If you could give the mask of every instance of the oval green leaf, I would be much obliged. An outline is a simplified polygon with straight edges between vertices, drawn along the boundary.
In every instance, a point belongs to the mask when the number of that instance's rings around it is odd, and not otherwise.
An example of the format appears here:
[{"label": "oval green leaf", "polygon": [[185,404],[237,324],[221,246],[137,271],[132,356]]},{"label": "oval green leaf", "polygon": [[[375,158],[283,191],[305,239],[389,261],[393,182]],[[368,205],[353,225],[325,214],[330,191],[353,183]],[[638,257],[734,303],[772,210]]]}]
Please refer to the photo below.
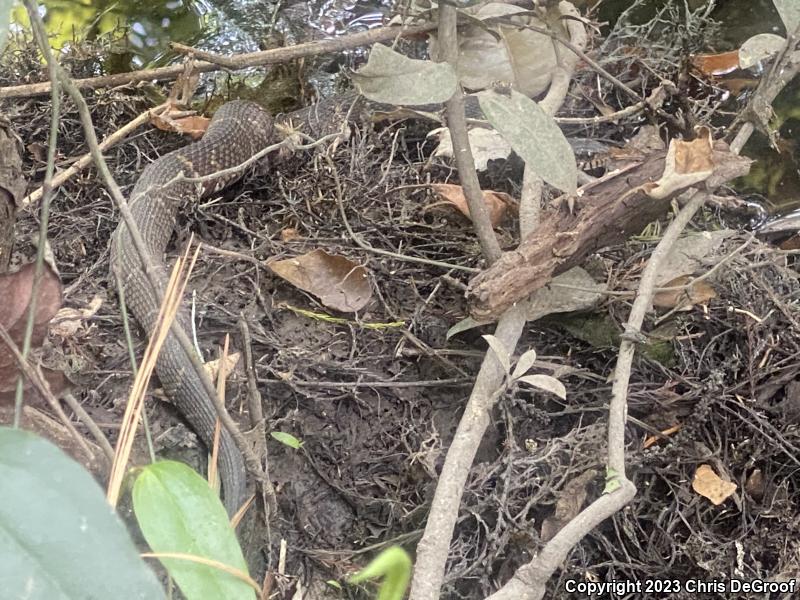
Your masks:
[{"label": "oval green leaf", "polygon": [[506,139],[513,149],[526,162],[526,167],[531,169],[547,183],[566,193],[575,194],[577,187],[577,167],[574,152],[553,118],[542,110],[536,102],[514,90],[508,95],[498,93],[493,90],[488,90],[477,94],[482,111],[493,127]]},{"label": "oval green leaf", "polygon": [[303,444],[299,439],[292,435],[287,433],[278,431],[270,432],[271,437],[283,444],[296,450],[301,448]]},{"label": "oval green leaf", "polygon": [[36,600],[84,600],[88,598],[122,598],[157,600],[165,597],[157,578],[140,557],[125,527],[108,503],[102,490],[87,471],[50,442],[22,430],[0,427],[0,476],[3,492],[0,504],[0,579],[3,597]]},{"label": "oval green leaf", "polygon": [[383,578],[376,600],[403,600],[411,577],[412,563],[408,553],[399,546],[391,546],[383,551],[377,556],[363,569],[349,579],[349,583],[354,584],[363,582],[370,579]]},{"label": "oval green leaf", "polygon": [[448,63],[435,63],[431,61],[410,59],[381,44],[375,44],[371,51],[367,64],[350,76],[360,93],[371,100],[398,105],[420,105],[445,102],[457,91],[457,79],[454,71]]},{"label": "oval green leaf", "polygon": [[564,385],[557,379],[548,375],[538,374],[520,377],[518,381],[535,387],[541,390],[549,392],[554,394],[560,398],[566,401],[566,390]]},{"label": "oval green leaf", "polygon": [[[205,479],[183,463],[172,461],[159,461],[141,469],[133,487],[133,504],[137,520],[144,536],[153,551],[157,553],[184,553],[220,562],[246,574],[247,566],[224,507]],[[210,566],[185,560],[164,558],[160,560],[188,600],[223,598],[227,600],[255,600],[255,592],[248,584],[230,574]]]}]

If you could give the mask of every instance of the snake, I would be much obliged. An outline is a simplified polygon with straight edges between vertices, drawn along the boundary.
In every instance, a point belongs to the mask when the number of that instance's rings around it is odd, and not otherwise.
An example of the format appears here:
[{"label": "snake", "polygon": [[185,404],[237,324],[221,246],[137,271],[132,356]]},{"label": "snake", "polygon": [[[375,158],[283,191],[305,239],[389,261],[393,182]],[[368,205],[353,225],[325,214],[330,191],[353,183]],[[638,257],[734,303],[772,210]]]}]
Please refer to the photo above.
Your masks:
[{"label": "snake", "polygon": [[[236,100],[225,103],[216,111],[202,139],[164,155],[144,168],[131,191],[129,206],[133,221],[141,234],[144,252],[152,269],[155,287],[146,272],[146,265],[123,219],[111,238],[111,272],[119,274],[126,304],[140,325],[149,335],[154,331],[168,278],[164,254],[174,229],[179,208],[186,203],[199,200],[219,191],[240,177],[241,172],[212,176],[241,164],[272,142],[275,123],[297,127],[317,137],[340,131],[344,123],[365,120],[374,122],[410,117],[434,118],[443,108],[442,104],[420,106],[410,112],[391,105],[372,102],[357,94],[349,93],[332,97],[274,120],[260,105],[250,101]],[[155,369],[164,391],[208,448],[212,447],[217,418],[215,403],[208,390],[213,390],[206,374],[195,369],[192,360],[174,333],[169,332],[163,344]],[[242,456],[229,432],[222,426],[219,450],[219,465],[226,509],[233,514],[245,499],[246,473]],[[175,316],[178,326],[188,335],[191,330],[191,317],[182,307]],[[481,118],[477,100],[467,104],[467,114]]]},{"label": "snake", "polygon": [[[141,327],[150,335],[154,332],[168,279],[164,254],[175,227],[178,210],[184,203],[198,200],[217,192],[238,178],[241,174],[227,174],[214,178],[208,177],[239,165],[267,146],[273,138],[273,118],[254,102],[236,100],[225,103],[216,111],[202,139],[164,155],[145,167],[135,184],[128,203],[131,215],[139,231],[151,269],[150,278],[146,272],[147,267],[124,220],[120,222],[112,237],[110,262],[113,272],[119,275],[126,304]],[[156,362],[155,371],[167,396],[208,448],[212,447],[217,418],[214,400],[207,390],[215,389],[202,379],[207,374],[197,369],[172,330],[166,337]],[[221,426],[218,459],[225,508],[232,515],[243,502],[246,492],[246,472],[243,457],[227,429]],[[177,325],[188,334],[191,330],[191,317],[182,306],[176,316]]]}]

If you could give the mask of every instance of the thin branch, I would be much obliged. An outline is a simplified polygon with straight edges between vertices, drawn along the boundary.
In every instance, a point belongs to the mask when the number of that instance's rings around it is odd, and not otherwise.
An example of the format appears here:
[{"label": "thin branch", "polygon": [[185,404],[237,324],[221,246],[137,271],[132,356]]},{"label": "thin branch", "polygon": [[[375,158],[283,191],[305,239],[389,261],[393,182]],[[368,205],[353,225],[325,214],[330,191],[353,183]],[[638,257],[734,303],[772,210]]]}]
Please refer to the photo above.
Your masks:
[{"label": "thin branch", "polygon": [[[502,252],[490,221],[488,209],[485,202],[478,178],[467,132],[463,90],[459,84],[455,93],[446,103],[446,118],[452,142],[454,157],[460,181],[470,212],[470,216],[484,256],[489,264],[495,262],[500,256]],[[455,5],[442,2],[439,6],[439,18],[438,37],[441,55],[436,60],[449,63],[456,72],[459,51],[457,33],[457,24],[458,14]]]},{"label": "thin branch", "polygon": [[[466,407],[447,453],[437,485],[423,536],[416,549],[417,557],[409,600],[436,600],[439,596],[453,532],[457,521],[461,497],[478,447],[489,423],[491,411],[501,394],[506,373],[492,352],[488,352],[484,358]],[[513,354],[526,322],[527,302],[521,302],[504,313],[499,320],[494,334],[509,352]],[[560,67],[554,75],[550,90],[539,106],[551,115],[558,111],[566,96],[577,57],[562,57]],[[521,234],[529,235],[535,225],[535,210],[525,210],[526,205],[539,207],[540,197],[536,193],[542,190],[530,185],[521,203]],[[587,40],[582,22],[570,20],[568,24],[569,34],[578,46],[584,46]],[[563,1],[558,8],[564,14],[578,14],[573,5]],[[526,166],[526,176],[529,183],[537,179]],[[448,103],[448,120],[451,107]],[[442,13],[446,7],[441,4]]]},{"label": "thin branch", "polygon": [[[378,28],[341,37],[310,42],[287,47],[242,54],[232,57],[233,68],[238,69],[287,62],[291,60],[351,49],[380,42],[390,41],[398,37],[410,37],[426,33],[435,28],[435,23],[422,25],[398,27],[394,26]],[[96,89],[102,87],[112,87],[146,81],[159,81],[175,79],[184,72],[184,66],[179,64],[170,66],[92,78],[78,79],[74,81],[76,89]],[[0,88],[0,98],[22,97],[44,95],[50,92],[51,86],[50,82],[37,83]],[[196,72],[201,73],[220,70],[221,66],[211,62],[199,61],[194,64]]]},{"label": "thin branch", "polygon": [[[43,189],[43,203],[40,217],[39,238],[29,305],[22,347],[22,358],[26,361],[31,349],[38,297],[44,271],[44,258],[53,188],[52,182],[55,168],[55,158],[60,110],[60,88],[56,85],[51,90],[51,117],[48,141],[47,161]],[[57,64],[49,49],[49,43],[43,27],[34,29],[37,42],[45,56],[49,77],[55,77]],[[21,374],[16,382],[13,427],[19,427],[23,403],[23,382]],[[33,0],[25,0],[24,4],[31,20],[41,19],[38,13],[38,4]]]},{"label": "thin branch", "polygon": [[[546,545],[535,559],[519,568],[510,581],[488,599],[493,600],[538,600],[544,596],[546,584],[554,571],[561,565],[575,545],[598,524],[618,511],[635,496],[636,489],[625,473],[625,425],[627,413],[627,392],[637,340],[641,337],[641,327],[651,303],[659,270],[675,242],[709,195],[709,191],[696,191],[669,226],[650,257],[643,273],[619,349],[609,409],[608,446],[608,480],[614,480],[619,486],[613,493],[602,495],[574,518]],[[765,88],[773,100],[790,79],[785,76],[787,69],[777,68],[770,73],[781,73],[776,84],[764,83]],[[733,150],[736,154],[746,142],[753,129],[739,131]]]},{"label": "thin branch", "polygon": [[[134,247],[144,267],[145,275],[153,289],[161,297],[158,279],[156,275],[157,271],[143,241],[141,234],[130,210],[129,205],[110,171],[100,148],[87,104],[76,85],[61,65],[53,61],[56,67],[56,76],[64,90],[76,103],[86,139],[95,164],[119,211],[122,219],[129,230]],[[205,371],[199,357],[196,353],[188,336],[178,322],[172,321],[171,332],[176,338],[182,350],[196,372],[208,398],[212,399],[212,403],[216,406],[216,391]],[[220,420],[236,443],[249,468],[254,468],[254,475],[260,479],[264,477],[263,471],[258,466],[258,461],[233,420],[226,411],[219,414]],[[31,24],[44,35],[44,28],[37,10]],[[52,53],[48,45],[41,50],[46,53]]]},{"label": "thin branch", "polygon": [[353,241],[361,248],[369,252],[399,260],[432,266],[449,270],[453,269],[473,273],[477,273],[481,271],[475,268],[418,257],[405,255],[378,248],[374,248],[362,240],[353,230],[346,215],[343,198],[343,191],[339,176],[331,158],[325,154],[325,159],[330,169],[335,184],[337,205],[345,228]]},{"label": "thin branch", "polygon": [[94,459],[94,455],[90,448],[71,422],[50,390],[46,382],[39,373],[22,355],[20,350],[4,326],[0,322],[0,340],[6,345],[16,361],[20,371],[28,380],[40,395],[44,398],[73,438],[78,446],[85,452],[88,458]]},{"label": "thin branch", "polygon": [[[130,133],[151,120],[153,116],[157,114],[167,107],[169,103],[163,103],[143,113],[103,140],[99,145],[101,151],[107,150],[126,138]],[[52,179],[51,185],[54,189],[59,187],[92,162],[92,153],[86,153],[65,170],[61,171]],[[41,187],[24,197],[21,203],[23,208],[28,206],[42,198],[44,187]]]}]

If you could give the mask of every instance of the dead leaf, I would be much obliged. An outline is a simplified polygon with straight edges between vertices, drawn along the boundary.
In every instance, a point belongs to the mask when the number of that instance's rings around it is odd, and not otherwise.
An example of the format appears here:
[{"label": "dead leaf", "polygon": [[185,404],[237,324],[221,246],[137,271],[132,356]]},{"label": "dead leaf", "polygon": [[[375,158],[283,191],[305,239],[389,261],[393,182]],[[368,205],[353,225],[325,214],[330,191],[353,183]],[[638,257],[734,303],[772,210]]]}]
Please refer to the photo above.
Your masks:
[{"label": "dead leaf", "polygon": [[62,338],[69,338],[74,336],[82,325],[90,318],[96,314],[103,302],[100,296],[95,295],[86,308],[77,309],[73,308],[62,308],[54,317],[51,324],[50,331],[54,334]]},{"label": "dead leaf", "polygon": [[[482,127],[476,127],[468,130],[468,137],[473,156],[475,167],[478,172],[486,171],[491,160],[507,159],[511,154],[513,150],[504,137],[494,130]],[[439,143],[433,154],[436,157],[453,158],[453,149],[449,129],[445,127],[432,130],[426,137],[438,139]]]},{"label": "dead leaf", "polygon": [[580,512],[586,500],[588,492],[588,487],[597,476],[597,470],[590,469],[569,481],[560,493],[554,513],[542,522],[541,535],[542,541],[546,542],[553,538],[560,530]]},{"label": "dead leaf", "polygon": [[716,54],[700,54],[691,56],[690,62],[693,67],[702,74],[708,77],[724,75],[739,69],[739,50],[732,51]]},{"label": "dead leaf", "polygon": [[744,486],[745,491],[754,499],[758,501],[762,499],[765,491],[765,482],[763,472],[759,469],[755,469],[748,477]]},{"label": "dead leaf", "polygon": [[280,233],[280,238],[282,242],[286,242],[295,241],[303,239],[303,237],[299,230],[295,228],[283,228]]},{"label": "dead leaf", "polygon": [[733,229],[724,229],[715,231],[694,233],[683,236],[675,244],[664,260],[659,271],[656,281],[659,287],[666,287],[669,282],[680,276],[701,272],[708,269],[708,265],[718,262],[715,257],[724,241],[736,233]]},{"label": "dead leaf", "polygon": [[[643,443],[642,448],[646,449],[654,445],[663,439],[661,436],[652,435],[652,436],[647,437]],[[668,436],[679,431],[682,427],[682,425],[678,424],[661,431],[662,436]]]},{"label": "dead leaf", "polygon": [[[485,190],[483,193],[484,202],[489,212],[490,221],[493,227],[497,227],[502,221],[509,206],[515,205],[513,198],[505,193]],[[469,208],[461,186],[452,184],[432,184],[431,187],[443,203],[452,205],[460,211],[465,217],[470,218]],[[426,210],[436,206],[438,203],[427,206]]]},{"label": "dead leaf", "polygon": [[[219,374],[221,358],[206,362],[203,366],[210,379],[216,382]],[[227,355],[225,365],[225,373],[229,376],[237,364],[241,355],[238,351]]]},{"label": "dead leaf", "polygon": [[[688,310],[697,304],[705,304],[710,300],[718,296],[712,286],[704,280],[695,281],[688,288],[659,291],[654,294],[652,302],[654,307],[683,310]],[[667,288],[672,287],[685,286],[694,278],[688,275],[683,275],[672,280],[666,283],[662,286]]]},{"label": "dead leaf", "polygon": [[553,278],[549,285],[539,289],[530,296],[526,313],[526,320],[534,321],[550,314],[572,312],[593,309],[603,297],[607,287],[604,283],[597,283],[586,270],[580,267],[575,267]]},{"label": "dead leaf", "polygon": [[700,495],[707,498],[715,505],[719,505],[734,493],[737,488],[735,483],[721,479],[713,470],[709,465],[703,464],[697,468],[692,484],[693,490]]},{"label": "dead leaf", "polygon": [[711,133],[710,129],[706,127],[698,127],[696,139],[691,141],[673,139],[670,144],[665,163],[664,173],[658,181],[648,186],[647,192],[652,198],[663,199],[680,190],[705,180],[713,173],[714,166]]},{"label": "dead leaf", "polygon": [[171,117],[167,112],[159,115],[153,115],[151,122],[155,127],[163,131],[173,132],[188,135],[193,139],[198,139],[202,137],[206,131],[210,122],[209,118],[196,115],[183,116],[175,118]]},{"label": "dead leaf", "polygon": [[[18,272],[0,275],[0,296],[3,300],[0,304],[0,322],[18,347],[22,347],[28,312],[32,294],[35,265],[30,264],[23,266]],[[37,297],[32,340],[32,347],[37,348],[41,345],[47,333],[49,323],[61,305],[61,284],[58,277],[49,266],[45,264]],[[0,392],[13,390],[16,385],[18,370],[16,359],[4,343],[0,340]]]},{"label": "dead leaf", "polygon": [[368,271],[362,266],[342,256],[330,255],[323,250],[317,249],[297,257],[289,259],[267,261],[267,266],[277,275],[297,287],[316,296],[326,306],[344,312],[355,312],[366,306],[370,299],[372,291],[368,276]]}]

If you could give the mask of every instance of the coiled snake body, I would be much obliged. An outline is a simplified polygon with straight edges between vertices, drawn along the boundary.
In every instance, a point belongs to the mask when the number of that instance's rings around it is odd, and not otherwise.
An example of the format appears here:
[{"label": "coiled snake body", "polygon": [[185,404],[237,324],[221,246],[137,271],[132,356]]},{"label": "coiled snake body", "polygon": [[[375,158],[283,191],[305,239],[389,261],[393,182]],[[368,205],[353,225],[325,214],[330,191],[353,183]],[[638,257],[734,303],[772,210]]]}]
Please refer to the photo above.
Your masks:
[{"label": "coiled snake body", "polygon": [[[221,189],[239,176],[235,175],[200,183],[182,179],[203,177],[240,164],[268,145],[272,136],[272,118],[262,109],[252,102],[234,101],[222,106],[215,114],[203,138],[199,141],[165,155],[146,167],[139,178],[131,194],[130,209],[143,238],[145,249],[154,267],[159,290],[153,289],[127,226],[122,221],[113,235],[111,250],[111,267],[120,274],[127,304],[139,323],[149,335],[153,332],[168,278],[164,260],[164,252],[174,229],[177,211],[182,203],[199,199]],[[206,376],[196,372],[175,335],[170,332],[165,341],[156,364],[156,371],[164,390],[207,446],[211,447],[217,416],[213,401],[209,396],[201,378]],[[244,500],[246,475],[242,456],[228,432],[222,427],[220,440],[219,463],[226,507],[232,514]],[[176,320],[185,332],[191,331],[189,316],[181,309]]]}]

